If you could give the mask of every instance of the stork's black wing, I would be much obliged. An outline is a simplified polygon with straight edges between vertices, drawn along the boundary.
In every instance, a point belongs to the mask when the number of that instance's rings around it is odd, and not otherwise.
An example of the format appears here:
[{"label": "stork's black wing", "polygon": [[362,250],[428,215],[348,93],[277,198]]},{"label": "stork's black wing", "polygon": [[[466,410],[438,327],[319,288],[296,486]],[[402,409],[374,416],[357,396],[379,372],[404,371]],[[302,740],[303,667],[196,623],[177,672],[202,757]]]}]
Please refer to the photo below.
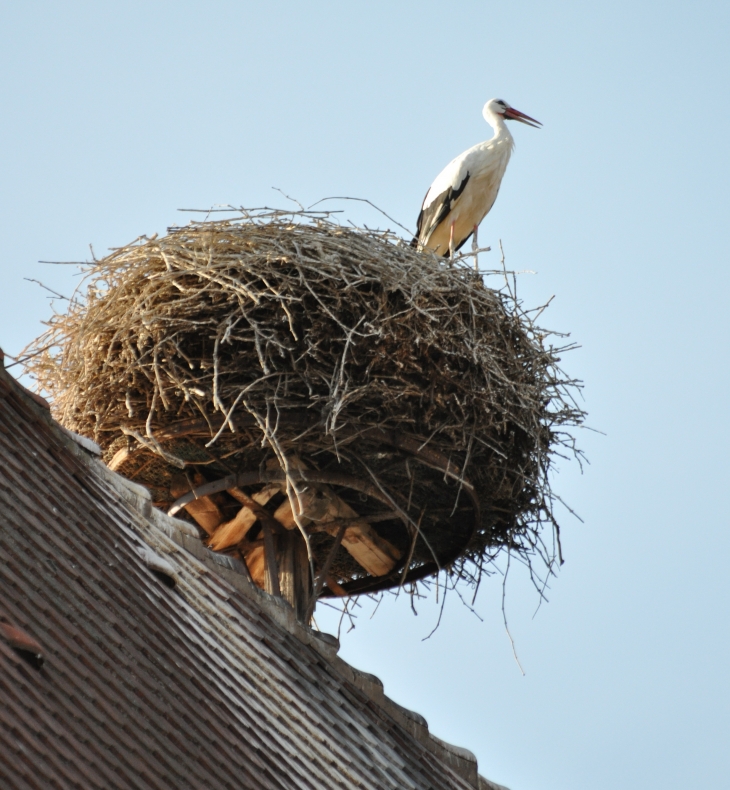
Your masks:
[{"label": "stork's black wing", "polygon": [[[411,242],[411,246],[416,247],[419,242],[424,243],[428,240],[423,238],[424,231],[430,236],[433,230],[446,219],[459,197],[463,192],[470,178],[468,170],[462,181],[455,187],[449,187],[431,201],[427,207],[422,208],[417,221],[417,235]],[[424,198],[424,205],[431,190],[430,188]]]}]

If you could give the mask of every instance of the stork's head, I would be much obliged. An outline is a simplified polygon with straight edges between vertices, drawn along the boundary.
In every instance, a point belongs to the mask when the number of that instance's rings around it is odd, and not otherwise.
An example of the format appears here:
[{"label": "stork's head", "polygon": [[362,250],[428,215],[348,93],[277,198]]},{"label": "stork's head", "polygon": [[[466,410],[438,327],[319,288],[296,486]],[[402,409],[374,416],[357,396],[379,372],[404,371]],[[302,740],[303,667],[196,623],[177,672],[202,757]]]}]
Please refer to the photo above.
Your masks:
[{"label": "stork's head", "polygon": [[501,99],[491,99],[485,105],[483,109],[483,115],[486,121],[491,124],[494,116],[500,116],[507,120],[516,120],[531,126],[538,128],[542,125],[539,121],[511,107],[508,103]]}]

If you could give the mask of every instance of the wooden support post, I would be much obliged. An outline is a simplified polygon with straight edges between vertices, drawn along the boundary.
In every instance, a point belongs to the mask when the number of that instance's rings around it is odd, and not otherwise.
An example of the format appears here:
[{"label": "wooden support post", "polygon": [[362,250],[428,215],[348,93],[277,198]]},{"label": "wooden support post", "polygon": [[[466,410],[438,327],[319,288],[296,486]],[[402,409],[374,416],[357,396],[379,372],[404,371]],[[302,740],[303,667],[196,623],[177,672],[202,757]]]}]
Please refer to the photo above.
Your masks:
[{"label": "wooden support post", "polygon": [[[295,456],[290,460],[293,466],[303,473],[296,496],[288,497],[273,514],[264,507],[279,492],[292,495],[285,481],[270,482],[257,492],[249,495],[241,488],[235,486],[226,489],[242,506],[234,518],[224,523],[214,502],[203,496],[185,505],[201,524],[204,509],[212,505],[217,511],[204,526],[211,536],[208,542],[209,547],[216,550],[237,546],[254,583],[271,594],[285,599],[291,604],[301,622],[308,623],[325,582],[331,591],[338,595],[347,595],[345,591],[330,574],[331,565],[340,546],[350,553],[363,569],[374,576],[383,576],[391,571],[401,557],[401,551],[377,533],[370,522],[388,520],[397,516],[392,512],[363,518],[327,484],[306,482],[306,465]],[[335,538],[335,542],[315,581],[311,576],[306,539],[300,532],[304,527],[308,532],[325,531]],[[246,538],[256,521],[261,524],[262,540],[249,542]],[[274,459],[267,464],[270,469],[279,464]],[[192,513],[194,508],[202,518]]]},{"label": "wooden support post", "polygon": [[311,587],[309,563],[305,541],[299,530],[294,529],[278,536],[278,545],[277,560],[281,595],[293,608],[299,621],[307,625],[311,617],[311,613],[307,613]]},{"label": "wooden support post", "polygon": [[346,530],[346,525],[342,524],[338,530],[335,541],[328,554],[324,564],[318,576],[306,611],[305,622],[308,623],[312,618],[316,604],[318,598],[324,585],[325,581],[329,579],[329,572],[335,557],[340,546]]},{"label": "wooden support post", "polygon": [[277,562],[275,541],[273,532],[269,524],[264,521],[262,528],[264,539],[265,575],[265,591],[277,597],[281,597],[281,591],[279,581],[279,576]]}]

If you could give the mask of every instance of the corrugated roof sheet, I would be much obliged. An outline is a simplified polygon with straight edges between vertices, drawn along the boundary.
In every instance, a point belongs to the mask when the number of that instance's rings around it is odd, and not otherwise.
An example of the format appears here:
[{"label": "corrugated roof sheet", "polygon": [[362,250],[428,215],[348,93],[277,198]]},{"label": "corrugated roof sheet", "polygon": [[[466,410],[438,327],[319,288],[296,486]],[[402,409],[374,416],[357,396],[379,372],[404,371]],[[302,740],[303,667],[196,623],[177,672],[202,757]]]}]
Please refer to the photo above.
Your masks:
[{"label": "corrugated roof sheet", "polygon": [[152,509],[146,491],[107,470],[88,447],[82,450],[4,370],[0,369],[0,624],[0,746],[0,786],[22,790],[33,788],[310,788],[404,788],[461,790],[498,787],[478,776],[474,756],[431,737],[424,720],[384,697],[379,680],[354,669],[336,656],[336,641],[297,624],[289,607],[252,586],[234,560],[207,550],[189,525]]}]

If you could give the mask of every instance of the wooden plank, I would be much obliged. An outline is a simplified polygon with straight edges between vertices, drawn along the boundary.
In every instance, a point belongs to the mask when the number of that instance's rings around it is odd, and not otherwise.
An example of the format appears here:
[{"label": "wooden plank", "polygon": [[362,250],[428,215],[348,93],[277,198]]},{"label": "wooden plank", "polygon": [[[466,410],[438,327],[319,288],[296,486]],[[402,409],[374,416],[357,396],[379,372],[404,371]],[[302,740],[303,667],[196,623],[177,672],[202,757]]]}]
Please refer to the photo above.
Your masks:
[{"label": "wooden plank", "polygon": [[[248,505],[244,505],[233,519],[218,526],[208,542],[209,549],[222,550],[242,541],[259,517]],[[251,496],[252,500],[261,506],[265,505],[271,498],[279,492],[279,487],[278,485],[268,485]],[[238,489],[232,489],[228,492],[241,502]]]},{"label": "wooden plank", "polygon": [[[202,496],[185,505],[185,509],[195,519],[196,523],[210,535],[214,532],[223,520],[223,515],[218,506],[210,497]],[[176,499],[188,493],[191,489],[190,482],[185,475],[180,474],[174,478],[170,487],[170,492]],[[194,485],[203,485],[205,481],[202,476],[198,474],[193,481]]]},{"label": "wooden plank", "polygon": [[[308,488],[293,497],[298,506],[297,509],[302,525],[307,525],[314,521],[332,520],[327,518],[330,501],[325,498],[314,488]],[[288,530],[297,528],[296,520],[288,496],[274,513],[274,518]],[[301,502],[301,511],[298,507]]]},{"label": "wooden plank", "polygon": [[[264,505],[274,496],[280,491],[281,487],[279,483],[271,483],[266,485],[259,491],[251,495],[250,499],[262,506]],[[227,491],[236,499],[243,504],[247,504],[249,497],[241,489],[234,487]]]},{"label": "wooden plank", "polygon": [[[223,516],[220,510],[213,500],[210,497],[204,496],[193,500],[185,506],[186,511],[191,515],[198,525],[210,535],[212,534],[223,521]],[[177,498],[187,493],[191,490],[190,484],[184,476],[180,476],[171,486],[171,493],[173,497]]]},{"label": "wooden plank", "polygon": [[388,541],[380,537],[367,522],[358,522],[353,526],[348,527],[342,540],[342,545],[365,570],[375,576],[385,575],[392,570],[401,556],[401,552]]},{"label": "wooden plank", "polygon": [[243,506],[237,513],[233,519],[218,526],[208,541],[208,547],[214,550],[221,550],[239,543],[246,535],[257,520],[257,516],[247,507]]},{"label": "wooden plank", "polygon": [[116,472],[126,461],[131,455],[130,450],[124,446],[116,452],[108,464],[108,468]]},{"label": "wooden plank", "polygon": [[[259,518],[262,522],[263,539],[259,545],[249,546],[244,542],[241,547],[243,560],[246,564],[253,582],[262,589],[274,594],[280,594],[278,579],[272,578],[272,571],[276,566],[274,539],[272,532],[272,525],[280,532],[282,528],[269,513],[263,507],[280,489],[280,484],[270,484],[250,496],[240,489],[236,488],[229,489],[228,493],[244,505],[233,521],[240,517],[240,522],[247,526],[244,534],[238,542],[245,541],[245,535]],[[267,543],[269,547],[269,553],[267,557]]]},{"label": "wooden plank", "polygon": [[229,494],[236,498],[239,502],[249,508],[263,524],[268,526],[271,531],[275,534],[279,533],[283,531],[282,526],[259,502],[257,498],[268,501],[268,493],[272,496],[280,490],[280,485],[278,483],[271,487],[268,486],[252,496],[247,495],[242,489],[235,487],[227,489]]},{"label": "wooden plank", "polygon": [[212,534],[222,521],[223,517],[221,512],[217,505],[208,497],[201,497],[186,505],[186,510],[194,519],[208,534]]}]

